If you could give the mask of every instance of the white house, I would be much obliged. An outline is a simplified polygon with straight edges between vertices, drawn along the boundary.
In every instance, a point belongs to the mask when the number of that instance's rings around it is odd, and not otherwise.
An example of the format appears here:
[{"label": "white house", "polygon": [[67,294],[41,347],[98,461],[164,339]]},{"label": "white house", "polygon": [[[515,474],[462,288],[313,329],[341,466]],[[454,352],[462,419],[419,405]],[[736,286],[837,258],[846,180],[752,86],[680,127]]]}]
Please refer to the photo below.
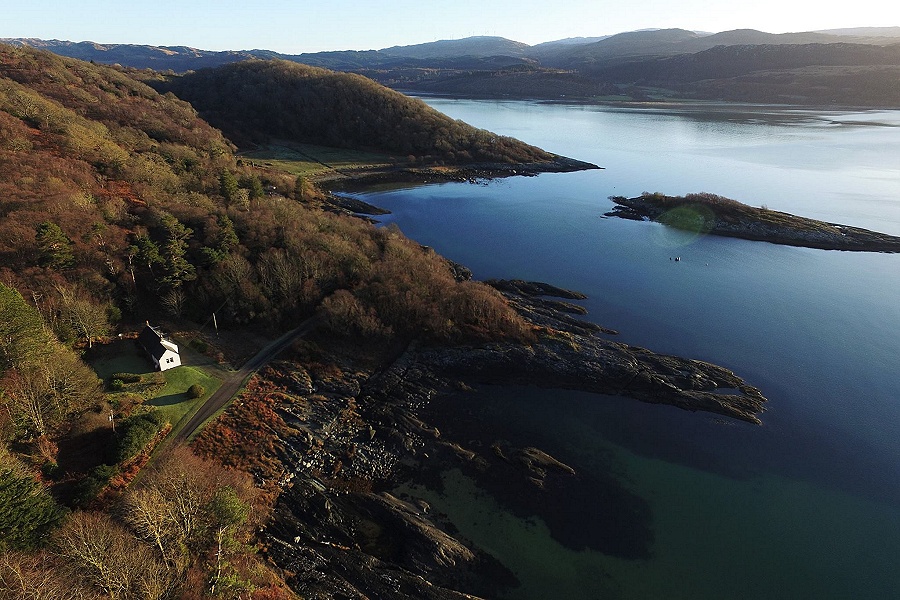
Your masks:
[{"label": "white house", "polygon": [[177,345],[164,337],[160,331],[154,328],[147,323],[146,327],[142,331],[138,338],[138,343],[142,346],[149,356],[157,369],[164,371],[181,365],[181,360]]}]

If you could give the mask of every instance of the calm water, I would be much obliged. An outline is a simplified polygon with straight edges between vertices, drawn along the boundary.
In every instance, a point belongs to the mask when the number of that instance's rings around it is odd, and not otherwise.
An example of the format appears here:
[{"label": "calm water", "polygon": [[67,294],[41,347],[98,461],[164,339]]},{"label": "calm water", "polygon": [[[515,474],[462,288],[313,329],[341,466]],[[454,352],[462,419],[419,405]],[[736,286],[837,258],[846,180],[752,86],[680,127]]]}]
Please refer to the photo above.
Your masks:
[{"label": "calm water", "polygon": [[724,423],[708,416],[597,395],[527,389],[486,389],[458,402],[510,436],[534,440],[580,470],[609,471],[650,504],[655,537],[650,560],[627,561],[595,552],[569,550],[556,543],[540,520],[516,520],[459,473],[447,473],[447,491],[414,490],[450,516],[459,529],[514,570],[523,582],[512,598],[900,598],[900,260],[898,255],[856,254],[794,248],[715,237],[694,237],[654,224],[603,218],[613,194],[714,192],[751,204],[900,235],[900,111],[822,112],[704,105],[662,109],[633,109],[512,102],[429,100],[439,110],[475,125],[524,140],[560,154],[597,163],[606,170],[503,180],[483,185],[449,184],[367,193],[364,199],[394,211],[390,217],[407,235],[472,268],[476,276],[542,280],[587,292],[591,319],[620,331],[623,342],[724,364],[760,388],[770,400],[763,427]]}]

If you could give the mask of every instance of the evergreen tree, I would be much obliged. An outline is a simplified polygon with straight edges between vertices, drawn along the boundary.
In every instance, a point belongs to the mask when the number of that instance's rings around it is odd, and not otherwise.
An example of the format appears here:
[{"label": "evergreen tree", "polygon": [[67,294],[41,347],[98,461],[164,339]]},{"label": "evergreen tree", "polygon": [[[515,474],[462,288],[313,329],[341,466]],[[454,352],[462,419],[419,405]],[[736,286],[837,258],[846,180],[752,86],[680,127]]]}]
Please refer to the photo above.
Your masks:
[{"label": "evergreen tree", "polygon": [[165,231],[165,240],[161,249],[162,253],[164,274],[159,282],[170,288],[178,288],[185,282],[196,278],[195,267],[187,260],[186,255],[188,244],[187,240],[192,236],[193,230],[187,227],[170,214],[164,214],[161,219],[161,224]]},{"label": "evergreen tree", "polygon": [[239,187],[239,183],[236,177],[229,170],[223,170],[220,176],[220,193],[230,205],[236,198]]},{"label": "evergreen tree", "polygon": [[42,545],[51,531],[59,524],[63,517],[63,512],[48,493],[34,479],[11,468],[0,468],[0,551],[31,549]]},{"label": "evergreen tree", "polygon": [[240,187],[247,189],[249,193],[249,199],[252,200],[263,197],[265,194],[265,190],[259,176],[254,174],[249,176],[242,177],[240,181]]},{"label": "evergreen tree", "polygon": [[49,338],[43,326],[43,322],[37,311],[27,303],[18,291],[0,283],[0,374],[8,367],[17,367],[40,358],[48,353]]},{"label": "evergreen tree", "polygon": [[47,221],[36,226],[36,241],[40,254],[38,263],[42,266],[57,269],[63,269],[71,266],[74,262],[73,244],[57,224]]}]

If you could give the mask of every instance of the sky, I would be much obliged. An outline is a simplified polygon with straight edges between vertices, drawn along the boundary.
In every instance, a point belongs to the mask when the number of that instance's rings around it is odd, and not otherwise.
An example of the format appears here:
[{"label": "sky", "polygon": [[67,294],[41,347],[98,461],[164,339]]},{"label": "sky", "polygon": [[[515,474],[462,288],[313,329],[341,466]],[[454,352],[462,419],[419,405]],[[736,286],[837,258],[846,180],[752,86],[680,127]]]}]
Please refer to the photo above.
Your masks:
[{"label": "sky", "polygon": [[900,2],[893,0],[818,1],[800,0],[756,0],[749,2],[698,0],[461,0],[180,0],[0,0],[0,38],[32,38],[192,47],[207,50],[267,49],[290,54],[331,50],[364,50],[480,35],[499,36],[530,44],[572,37],[591,37],[649,28],[678,28],[711,32],[749,28],[775,33],[864,26],[900,26]]}]

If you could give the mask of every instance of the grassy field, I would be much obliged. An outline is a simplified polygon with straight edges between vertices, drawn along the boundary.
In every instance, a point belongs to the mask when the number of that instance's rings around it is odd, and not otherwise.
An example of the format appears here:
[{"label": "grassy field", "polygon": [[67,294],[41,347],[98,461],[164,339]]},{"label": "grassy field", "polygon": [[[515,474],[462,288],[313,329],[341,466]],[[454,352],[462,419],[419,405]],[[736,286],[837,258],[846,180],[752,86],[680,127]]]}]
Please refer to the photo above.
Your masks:
[{"label": "grassy field", "polygon": [[397,163],[392,157],[381,154],[306,144],[292,143],[272,143],[257,150],[243,153],[240,156],[243,160],[279,169],[293,174],[311,178],[322,178],[348,171],[387,167]]},{"label": "grassy field", "polygon": [[[176,430],[179,421],[201,404],[221,385],[221,381],[211,376],[198,367],[182,366],[163,372],[167,383],[155,397],[145,404],[156,407],[169,421]],[[188,398],[187,391],[193,384],[199,384],[204,390],[203,395],[198,398]]]},{"label": "grassy field", "polygon": [[131,373],[145,375],[154,371],[150,362],[139,350],[133,340],[121,340],[108,344],[91,363],[99,378],[106,380],[114,373]]}]

